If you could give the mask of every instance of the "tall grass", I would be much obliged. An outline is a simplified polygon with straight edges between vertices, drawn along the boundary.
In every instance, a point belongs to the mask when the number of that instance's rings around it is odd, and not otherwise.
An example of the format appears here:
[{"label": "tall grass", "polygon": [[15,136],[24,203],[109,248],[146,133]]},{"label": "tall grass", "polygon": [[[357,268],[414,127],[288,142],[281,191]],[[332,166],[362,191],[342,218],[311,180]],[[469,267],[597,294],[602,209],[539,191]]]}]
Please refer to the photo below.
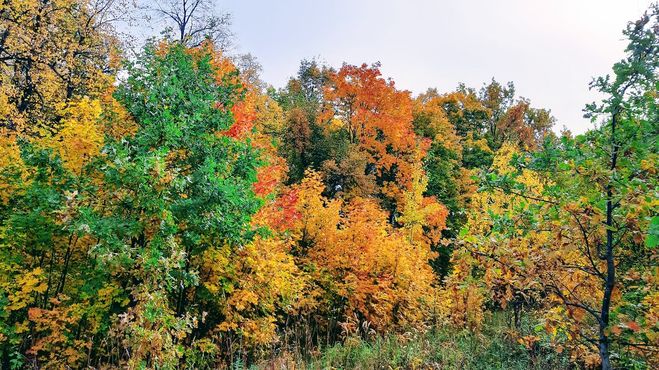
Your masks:
[{"label": "tall grass", "polygon": [[[509,326],[509,321],[506,314],[500,313],[492,316],[480,333],[444,328],[440,328],[423,333],[377,337],[367,341],[354,337],[349,337],[343,343],[324,348],[319,353],[305,355],[285,352],[276,357],[251,367],[257,369],[438,369],[570,369],[568,356],[564,353],[560,354],[539,345],[530,350],[519,343]],[[522,331],[531,329],[528,323]]]}]

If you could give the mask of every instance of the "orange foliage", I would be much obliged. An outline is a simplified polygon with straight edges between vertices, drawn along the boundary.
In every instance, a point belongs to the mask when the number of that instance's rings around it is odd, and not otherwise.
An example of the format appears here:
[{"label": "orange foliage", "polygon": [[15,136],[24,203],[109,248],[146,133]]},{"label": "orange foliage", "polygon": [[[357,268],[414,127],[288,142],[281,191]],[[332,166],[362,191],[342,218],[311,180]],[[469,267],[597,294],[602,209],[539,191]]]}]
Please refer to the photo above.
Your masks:
[{"label": "orange foliage", "polygon": [[[383,331],[395,327],[422,326],[429,308],[434,276],[428,262],[434,255],[426,243],[416,243],[408,237],[409,233],[404,229],[395,229],[387,222],[388,216],[373,199],[357,197],[346,203],[338,199],[330,200],[321,195],[323,187],[320,175],[315,172],[308,172],[300,187],[298,209],[301,215],[296,232],[303,264],[308,266],[313,282],[330,297],[325,306],[330,307],[339,304],[347,323],[357,324],[366,323],[376,331]],[[361,323],[351,322],[355,316]]]},{"label": "orange foliage", "polygon": [[396,90],[393,81],[382,78],[377,64],[370,67],[364,64],[359,67],[345,64],[338,72],[332,73],[330,77],[331,83],[325,92],[325,104],[318,118],[320,122],[330,126],[339,126],[347,131],[350,143],[356,145],[366,161],[375,165],[377,175],[386,178],[384,191],[386,195],[396,198],[411,185],[411,164],[417,143],[412,124],[412,102],[409,92]]},{"label": "orange foliage", "polygon": [[299,189],[294,189],[284,188],[274,200],[270,201],[263,207],[259,211],[254,217],[254,223],[258,226],[266,226],[270,228],[274,231],[280,233],[293,229],[301,216],[300,212],[296,209],[299,197]]}]

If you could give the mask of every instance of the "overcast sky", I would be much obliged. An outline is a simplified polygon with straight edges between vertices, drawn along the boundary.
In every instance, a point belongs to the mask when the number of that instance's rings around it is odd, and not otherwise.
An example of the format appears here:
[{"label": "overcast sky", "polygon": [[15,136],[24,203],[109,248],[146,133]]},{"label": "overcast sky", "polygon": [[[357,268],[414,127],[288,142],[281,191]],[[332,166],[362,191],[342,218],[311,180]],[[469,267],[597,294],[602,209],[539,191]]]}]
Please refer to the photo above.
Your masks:
[{"label": "overcast sky", "polygon": [[578,134],[593,126],[582,115],[582,107],[598,97],[587,88],[591,77],[608,73],[613,63],[622,57],[625,44],[621,32],[628,20],[637,20],[653,0],[332,0],[218,0],[220,8],[231,13],[239,52],[254,54],[263,66],[262,79],[276,87],[282,87],[297,70],[301,59],[314,57],[338,67],[344,62],[355,64],[381,62],[383,75],[393,78],[398,88],[409,90],[416,94],[436,86],[441,92],[453,90],[460,81],[477,88],[493,77],[501,82],[514,81],[518,95],[531,99],[533,107],[549,108],[558,120],[558,129],[564,126]]}]

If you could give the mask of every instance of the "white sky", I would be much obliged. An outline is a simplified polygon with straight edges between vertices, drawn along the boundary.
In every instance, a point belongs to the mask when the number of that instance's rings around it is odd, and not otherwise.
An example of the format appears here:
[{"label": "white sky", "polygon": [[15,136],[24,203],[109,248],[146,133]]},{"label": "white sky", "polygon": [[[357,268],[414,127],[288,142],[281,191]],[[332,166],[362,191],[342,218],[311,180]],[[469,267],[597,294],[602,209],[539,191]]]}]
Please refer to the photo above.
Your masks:
[{"label": "white sky", "polygon": [[281,87],[296,73],[301,59],[316,58],[338,68],[344,61],[353,64],[382,62],[382,74],[395,80],[397,87],[417,94],[435,86],[442,92],[453,91],[460,81],[477,88],[493,77],[501,82],[514,81],[518,95],[529,98],[535,107],[549,108],[558,120],[557,130],[564,126],[578,134],[593,126],[581,116],[584,105],[598,98],[588,87],[591,77],[609,73],[612,64],[622,57],[625,43],[621,32],[628,21],[637,20],[653,0],[336,0],[218,0],[220,8],[233,14],[233,31],[237,34],[238,52],[254,54],[263,66],[262,79],[276,87]]}]

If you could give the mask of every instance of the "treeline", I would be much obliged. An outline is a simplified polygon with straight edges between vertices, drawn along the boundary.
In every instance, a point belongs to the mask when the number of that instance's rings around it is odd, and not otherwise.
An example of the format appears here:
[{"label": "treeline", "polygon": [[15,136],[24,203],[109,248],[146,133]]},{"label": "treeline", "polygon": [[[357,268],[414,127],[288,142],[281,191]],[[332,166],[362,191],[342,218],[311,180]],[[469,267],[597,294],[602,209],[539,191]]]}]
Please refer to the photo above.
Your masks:
[{"label": "treeline", "polygon": [[[378,64],[332,67],[306,60],[284,88],[274,90],[258,78],[258,65],[249,57],[232,57],[225,51],[228,18],[209,13],[204,0],[157,8],[176,21],[174,31],[150,41],[130,59],[112,26],[111,3],[75,0],[7,1],[0,6],[0,343],[1,368],[218,368],[297,350],[307,353],[352,337],[367,339],[384,334],[422,332],[442,326],[478,332],[491,311],[511,311],[511,338],[530,351],[567,352],[576,367],[651,368],[659,366],[659,326],[657,182],[659,7],[655,6],[626,28],[626,58],[613,66],[613,75],[592,81],[605,98],[585,108],[598,127],[582,135],[554,134],[551,113],[516,95],[514,84],[492,81],[479,88],[461,86],[448,94],[432,89],[415,97],[381,76]],[[522,335],[519,329],[523,316],[535,321],[535,335]]]}]

